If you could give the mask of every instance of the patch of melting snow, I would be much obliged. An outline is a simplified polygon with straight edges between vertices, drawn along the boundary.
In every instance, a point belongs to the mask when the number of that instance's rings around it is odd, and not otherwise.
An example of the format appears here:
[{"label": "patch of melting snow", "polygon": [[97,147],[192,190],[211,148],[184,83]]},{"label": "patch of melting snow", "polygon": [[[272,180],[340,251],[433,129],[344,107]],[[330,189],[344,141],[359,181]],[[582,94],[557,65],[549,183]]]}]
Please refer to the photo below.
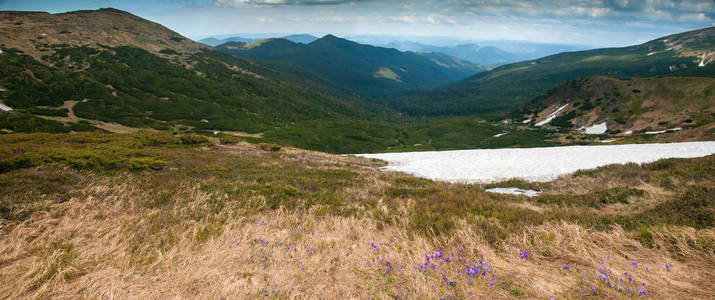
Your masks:
[{"label": "patch of melting snow", "polygon": [[655,52],[651,52],[647,54],[647,56],[651,56],[657,53]]},{"label": "patch of melting snow", "polygon": [[610,143],[616,141],[613,139],[607,139],[605,140],[601,140],[598,142],[603,143]]},{"label": "patch of melting snow", "polygon": [[5,111],[11,111],[14,110],[10,107],[5,105],[6,104],[0,103],[0,110]]},{"label": "patch of melting snow", "polygon": [[687,158],[707,156],[715,153],[715,140],[704,142],[671,143],[663,144],[636,144],[526,148],[488,149],[372,154],[361,154],[357,156],[386,160],[389,164],[382,169],[403,172],[430,179],[451,182],[474,183],[486,183],[515,178],[533,181],[548,181],[581,169],[591,169],[611,164],[626,163],[645,163],[667,158]]},{"label": "patch of melting snow", "polygon": [[668,129],[657,131],[646,131],[645,134],[650,135],[660,134],[662,133],[679,131],[683,129],[681,127],[677,127],[675,128]]},{"label": "patch of melting snow", "polygon": [[508,133],[499,133],[501,134],[497,134],[492,137],[500,137],[505,135]]},{"label": "patch of melting snow", "polygon": [[536,123],[535,126],[542,126],[548,123],[552,120],[557,117],[560,112],[561,111],[569,105],[568,103],[560,107],[549,115],[548,114],[547,118],[541,121]]},{"label": "patch of melting snow", "polygon": [[699,67],[704,67],[707,65],[704,63],[704,59],[701,59],[701,61],[698,66]]},{"label": "patch of melting snow", "polygon": [[633,134],[633,131],[631,130],[627,130],[629,131],[624,132],[624,135],[629,135]]},{"label": "patch of melting snow", "polygon": [[584,129],[584,133],[587,134],[604,134],[607,130],[607,122],[601,122],[603,123],[593,125]]},{"label": "patch of melting snow", "polygon": [[513,188],[495,188],[487,189],[486,192],[496,193],[503,194],[520,195],[524,195],[530,197],[536,196],[542,193],[541,191],[530,190],[526,189],[515,188],[511,187]]},{"label": "patch of melting snow", "polygon": [[522,120],[522,124],[525,124],[531,122],[532,119],[527,119],[523,121]]}]

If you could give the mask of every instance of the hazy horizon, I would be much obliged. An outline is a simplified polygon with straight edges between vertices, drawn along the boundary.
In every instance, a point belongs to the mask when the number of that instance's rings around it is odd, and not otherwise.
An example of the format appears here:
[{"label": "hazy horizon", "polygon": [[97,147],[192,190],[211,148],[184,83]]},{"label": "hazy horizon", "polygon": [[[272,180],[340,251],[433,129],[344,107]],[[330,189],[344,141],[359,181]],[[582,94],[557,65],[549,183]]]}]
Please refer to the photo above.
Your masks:
[{"label": "hazy horizon", "polygon": [[715,1],[703,0],[665,1],[591,0],[494,1],[474,0],[425,1],[325,0],[167,0],[151,1],[129,0],[71,0],[59,2],[46,0],[0,0],[0,10],[45,11],[55,13],[86,9],[113,7],[159,23],[181,34],[194,39],[216,36],[229,36],[239,34],[267,35],[276,34],[312,34],[319,37],[329,33],[339,36],[382,35],[386,36],[443,37],[465,40],[500,40],[583,45],[598,47],[623,46],[637,44],[669,34],[715,26]]}]

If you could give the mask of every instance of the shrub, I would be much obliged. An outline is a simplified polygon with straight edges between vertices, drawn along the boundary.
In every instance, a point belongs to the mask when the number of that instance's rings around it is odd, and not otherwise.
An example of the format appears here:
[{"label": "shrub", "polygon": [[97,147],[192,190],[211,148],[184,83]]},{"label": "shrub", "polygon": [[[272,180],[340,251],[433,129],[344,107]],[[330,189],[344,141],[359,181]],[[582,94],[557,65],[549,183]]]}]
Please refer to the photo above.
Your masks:
[{"label": "shrub", "polygon": [[162,168],[166,163],[165,161],[152,157],[140,157],[138,158],[133,158],[129,159],[128,164],[128,168],[134,170],[150,169],[154,170],[158,170]]},{"label": "shrub", "polygon": [[170,55],[177,55],[180,53],[172,49],[164,49],[160,51],[160,53]]},{"label": "shrub", "polygon": [[236,144],[242,140],[241,138],[231,135],[221,135],[219,138],[219,142],[222,144],[231,145]]},{"label": "shrub", "polygon": [[282,148],[282,146],[277,144],[271,143],[260,143],[259,146],[262,150],[267,151],[277,152],[278,151]]},{"label": "shrub", "polygon": [[187,134],[179,137],[181,141],[182,144],[187,145],[191,145],[204,144],[209,142],[208,138],[205,137],[200,135],[192,134]]}]

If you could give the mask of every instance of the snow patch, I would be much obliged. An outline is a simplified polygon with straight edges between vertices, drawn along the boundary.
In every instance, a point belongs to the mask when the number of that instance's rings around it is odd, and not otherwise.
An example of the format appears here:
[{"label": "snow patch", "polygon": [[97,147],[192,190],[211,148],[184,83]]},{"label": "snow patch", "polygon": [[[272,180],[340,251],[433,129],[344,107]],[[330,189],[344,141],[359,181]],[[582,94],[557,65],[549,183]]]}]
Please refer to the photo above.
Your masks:
[{"label": "snow patch", "polygon": [[603,123],[593,125],[584,129],[584,133],[587,134],[604,134],[607,130],[607,123],[605,122],[601,122]]},{"label": "snow patch", "polygon": [[451,182],[478,183],[488,183],[513,178],[519,178],[532,181],[548,181],[581,169],[591,169],[610,164],[625,163],[645,163],[666,158],[687,158],[707,156],[715,153],[715,141],[657,144],[638,144],[554,147],[538,148],[521,148],[437,151],[375,154],[361,154],[357,156],[386,160],[389,164],[384,169],[403,172],[430,179]]},{"label": "snow patch", "polygon": [[508,133],[499,133],[501,134],[497,134],[492,137],[500,137],[505,135]]},{"label": "snow patch", "polygon": [[13,109],[11,107],[7,106],[4,104],[0,103],[0,110],[5,111],[12,111]]},{"label": "snow patch", "polygon": [[651,52],[647,54],[647,56],[651,56],[657,53],[655,52]]},{"label": "snow patch", "polygon": [[536,196],[542,193],[541,191],[530,190],[515,188],[490,188],[492,189],[487,189],[486,192],[497,193],[502,194],[523,195],[530,197]]},{"label": "snow patch", "polygon": [[627,130],[629,131],[624,132],[624,135],[629,135],[633,134],[633,131],[631,130]]},{"label": "snow patch", "polygon": [[682,128],[680,127],[675,127],[677,128],[665,129],[667,130],[653,131],[647,131],[644,133],[648,135],[652,135],[659,134],[669,132],[673,132],[682,130]]},{"label": "snow patch", "polygon": [[698,67],[705,67],[706,65],[703,58],[702,60],[701,58],[701,62],[699,63]]},{"label": "snow patch", "polygon": [[525,124],[531,122],[532,119],[527,119],[523,121],[522,120],[522,124]]},{"label": "snow patch", "polygon": [[547,118],[541,121],[536,123],[535,126],[542,126],[548,123],[552,120],[557,117],[560,112],[561,111],[569,105],[568,103],[560,107],[549,115],[548,114]]},{"label": "snow patch", "polygon": [[605,140],[601,140],[598,142],[603,143],[610,143],[616,141],[613,139],[607,139]]}]

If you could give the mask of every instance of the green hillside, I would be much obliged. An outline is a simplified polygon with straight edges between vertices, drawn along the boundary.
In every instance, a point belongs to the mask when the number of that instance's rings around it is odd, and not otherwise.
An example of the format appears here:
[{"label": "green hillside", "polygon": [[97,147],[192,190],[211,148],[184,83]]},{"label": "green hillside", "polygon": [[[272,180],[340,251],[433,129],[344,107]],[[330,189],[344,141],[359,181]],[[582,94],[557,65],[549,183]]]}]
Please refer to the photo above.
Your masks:
[{"label": "green hillside", "polygon": [[490,71],[478,74],[455,84],[433,90],[412,91],[394,99],[384,100],[391,106],[399,110],[417,115],[455,115],[492,112],[510,110],[528,102],[538,95],[566,81],[582,77],[599,75],[617,77],[638,76],[642,77],[678,75],[683,76],[715,76],[715,68],[713,61],[715,57],[715,27],[662,37],[644,44],[629,47],[600,49],[562,53],[531,61],[527,61],[502,66]]},{"label": "green hillside", "polygon": [[330,35],[308,44],[295,43],[284,39],[270,39],[251,44],[232,42],[217,46],[219,50],[238,56],[258,60],[276,70],[309,79],[338,89],[365,95],[373,95],[419,88],[434,87],[457,81],[484,70],[481,66],[441,54],[420,54],[360,44]]},{"label": "green hillside", "polygon": [[[59,132],[94,130],[98,128],[112,131],[142,128],[205,131],[221,130],[254,133],[300,120],[359,118],[370,119],[376,109],[353,100],[349,101],[332,96],[316,84],[272,71],[252,62],[222,53],[184,38],[159,25],[113,9],[52,15],[43,13],[2,13],[6,18],[0,32],[0,102],[15,110],[0,113],[0,128],[12,132],[50,131]],[[116,22],[112,37],[102,36],[102,20]],[[35,31],[52,32],[60,28],[74,34],[49,33],[42,38],[35,36]],[[83,17],[89,20],[81,26],[82,32],[77,32],[77,20]],[[175,45],[161,40],[165,36],[172,36]],[[73,34],[87,36],[85,40],[76,38]],[[158,44],[166,47],[157,51]]]},{"label": "green hillside", "polygon": [[[552,127],[568,133],[565,137],[571,138],[586,139],[585,129],[600,124],[605,131],[600,137],[604,139],[628,141],[643,139],[664,141],[715,140],[715,78],[709,77],[669,77],[637,78],[588,77],[570,81],[557,87],[538,97],[514,113],[514,120],[518,123],[526,122],[534,126]],[[561,108],[550,122],[544,120],[559,108]]]}]

